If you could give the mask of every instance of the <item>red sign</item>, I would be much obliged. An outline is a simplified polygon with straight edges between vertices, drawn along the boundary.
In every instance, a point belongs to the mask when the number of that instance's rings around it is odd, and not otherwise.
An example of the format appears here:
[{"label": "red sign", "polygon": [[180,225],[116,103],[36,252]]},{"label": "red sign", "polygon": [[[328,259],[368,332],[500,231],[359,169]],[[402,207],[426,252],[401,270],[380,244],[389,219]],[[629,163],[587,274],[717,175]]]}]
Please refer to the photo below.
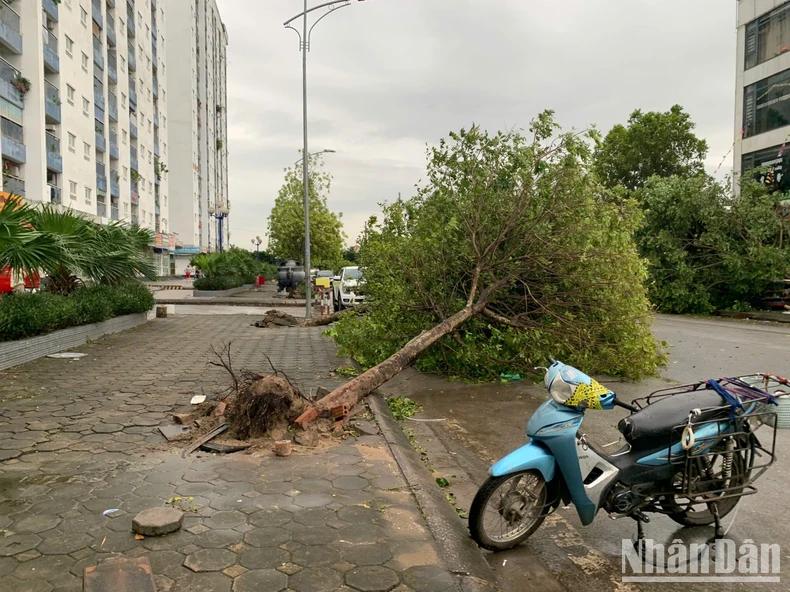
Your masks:
[{"label": "red sign", "polygon": [[160,233],[155,233],[155,248],[157,248],[161,249],[163,245],[162,234]]},{"label": "red sign", "polygon": [[169,237],[169,243],[168,241],[169,250],[174,250],[176,244],[175,235],[171,234]]}]

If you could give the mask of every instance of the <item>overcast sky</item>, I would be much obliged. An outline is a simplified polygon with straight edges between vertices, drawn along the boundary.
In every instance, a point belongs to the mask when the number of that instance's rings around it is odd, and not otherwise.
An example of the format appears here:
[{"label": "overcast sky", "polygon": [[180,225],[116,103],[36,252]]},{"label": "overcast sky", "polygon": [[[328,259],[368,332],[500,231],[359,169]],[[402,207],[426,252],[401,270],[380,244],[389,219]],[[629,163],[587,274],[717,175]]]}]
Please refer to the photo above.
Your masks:
[{"label": "overcast sky", "polygon": [[[353,3],[323,20],[314,30],[308,64],[310,152],[330,148],[338,152],[325,156],[326,168],[334,177],[329,208],[342,212],[349,244],[353,244],[368,216],[378,211],[377,203],[411,195],[424,170],[426,144],[434,144],[448,132],[475,122],[490,130],[527,126],[533,115],[546,108],[554,109],[563,128],[596,125],[605,133],[613,124],[624,122],[634,109],[666,111],[675,102],[683,105],[697,123],[697,133],[709,142],[708,169],[712,173],[734,140],[735,28],[736,0],[368,0],[361,2]],[[301,97],[301,64],[297,35],[281,24],[302,10],[302,0],[217,0],[229,34],[228,100],[232,244],[250,248],[250,239],[259,233],[266,241],[267,220],[283,177],[283,169],[298,159],[302,140]],[[719,177],[732,169],[729,157]],[[310,7],[326,0],[309,0]]]}]

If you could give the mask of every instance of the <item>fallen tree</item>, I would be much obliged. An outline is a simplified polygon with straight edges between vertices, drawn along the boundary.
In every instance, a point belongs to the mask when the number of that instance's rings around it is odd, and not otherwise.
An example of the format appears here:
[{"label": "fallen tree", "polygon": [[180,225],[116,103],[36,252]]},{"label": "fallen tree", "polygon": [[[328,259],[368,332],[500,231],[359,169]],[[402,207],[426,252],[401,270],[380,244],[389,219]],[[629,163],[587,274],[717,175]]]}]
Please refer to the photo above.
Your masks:
[{"label": "fallen tree", "polygon": [[362,307],[348,311],[341,311],[332,313],[328,315],[316,316],[310,319],[301,319],[282,311],[273,309],[266,312],[262,319],[252,324],[257,327],[264,328],[279,326],[312,327],[328,325],[337,321],[345,314],[362,312]]},{"label": "fallen tree", "polygon": [[651,311],[642,282],[646,274],[634,246],[633,233],[638,224],[638,210],[632,202],[614,203],[590,171],[592,133],[558,134],[551,112],[544,112],[531,124],[532,140],[514,132],[490,135],[475,127],[452,135],[428,152],[428,183],[413,199],[383,206],[383,220],[370,219],[361,240],[366,277],[366,314],[362,317],[341,317],[332,330],[343,351],[371,368],[325,397],[296,420],[303,426],[337,405],[351,406],[418,359],[424,370],[484,377],[508,368],[530,369],[552,355],[582,365],[591,371],[636,377],[653,373],[663,358],[650,331]]}]

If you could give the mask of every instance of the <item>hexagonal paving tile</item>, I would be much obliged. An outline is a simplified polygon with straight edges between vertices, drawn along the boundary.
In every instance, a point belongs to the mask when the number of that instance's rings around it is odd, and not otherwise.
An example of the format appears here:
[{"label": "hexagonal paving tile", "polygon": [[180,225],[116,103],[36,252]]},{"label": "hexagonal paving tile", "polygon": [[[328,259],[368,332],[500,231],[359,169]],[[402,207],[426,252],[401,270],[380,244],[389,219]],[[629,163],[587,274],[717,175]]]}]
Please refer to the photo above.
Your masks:
[{"label": "hexagonal paving tile", "polygon": [[307,568],[290,577],[289,582],[289,587],[298,592],[334,592],[342,586],[342,577],[338,572],[328,567],[317,567],[315,568]]},{"label": "hexagonal paving tile", "polygon": [[[90,548],[97,552],[104,553],[123,553],[132,549],[138,546],[140,542],[135,540],[132,532],[109,532],[99,536],[92,543]],[[157,539],[145,539],[153,541]]]},{"label": "hexagonal paving tile", "polygon": [[385,540],[385,533],[382,528],[373,524],[354,524],[340,529],[338,535],[340,540],[355,544],[371,544]]},{"label": "hexagonal paving tile", "polygon": [[294,541],[307,545],[325,545],[335,541],[338,537],[338,531],[326,526],[308,526],[296,525],[291,534]]},{"label": "hexagonal paving tile", "polygon": [[5,592],[19,591],[24,589],[27,592],[51,592],[54,588],[52,584],[44,581],[26,582],[24,584],[14,577],[9,576],[2,581],[0,591]]},{"label": "hexagonal paving tile", "polygon": [[333,485],[329,480],[313,478],[303,478],[294,481],[293,484],[294,489],[304,493],[327,493],[332,491]]},{"label": "hexagonal paving tile", "polygon": [[324,493],[307,493],[296,495],[293,500],[296,505],[305,508],[314,508],[326,506],[334,501],[333,497],[331,495]]},{"label": "hexagonal paving tile", "polygon": [[287,587],[288,583],[288,577],[284,574],[272,569],[264,570],[252,570],[247,572],[236,578],[233,584],[233,592],[279,592]]},{"label": "hexagonal paving tile", "polygon": [[294,513],[293,518],[294,522],[307,526],[317,526],[326,525],[330,522],[338,520],[336,511],[326,508],[317,508],[299,511]]},{"label": "hexagonal paving tile", "polygon": [[237,511],[221,511],[215,513],[203,522],[207,527],[218,530],[225,529],[231,529],[245,523],[247,519],[246,515]]},{"label": "hexagonal paving tile", "polygon": [[195,572],[215,572],[220,571],[235,564],[237,560],[236,554],[226,549],[202,549],[186,557],[184,561],[184,566]]},{"label": "hexagonal paving tile", "polygon": [[316,567],[333,565],[341,560],[340,551],[327,546],[316,546],[312,545],[303,547],[295,551],[292,555],[292,562],[303,567]]},{"label": "hexagonal paving tile", "polygon": [[257,508],[264,509],[274,509],[287,508],[293,506],[293,501],[291,497],[283,494],[262,494],[253,498],[252,499],[252,505]]},{"label": "hexagonal paving tile", "polygon": [[374,509],[362,506],[347,506],[337,510],[338,518],[344,521],[354,524],[374,523],[382,518],[381,514]]},{"label": "hexagonal paving tile", "polygon": [[161,574],[177,566],[181,565],[184,561],[184,556],[179,552],[172,550],[163,550],[165,551],[160,551],[148,553],[148,557],[153,571],[156,574]]},{"label": "hexagonal paving tile", "polygon": [[20,564],[12,573],[13,576],[22,580],[48,580],[68,572],[76,561],[72,558],[65,555],[58,555],[54,556],[42,556],[27,562]]},{"label": "hexagonal paving tile", "polygon": [[35,548],[42,540],[39,536],[32,534],[14,535],[0,538],[0,557],[6,556],[10,556],[25,552]]},{"label": "hexagonal paving tile", "polygon": [[343,477],[338,477],[332,481],[332,485],[338,489],[345,490],[360,490],[369,486],[370,484],[367,480],[356,476],[345,476]]},{"label": "hexagonal paving tile", "polygon": [[263,548],[257,548],[249,549],[241,553],[240,560],[241,565],[249,569],[276,569],[289,561],[289,553],[282,549],[274,547],[265,547]]},{"label": "hexagonal paving tile", "polygon": [[244,534],[244,541],[250,545],[257,547],[275,547],[290,540],[291,535],[288,531],[278,527],[266,527],[262,528],[258,528],[248,533]]},{"label": "hexagonal paving tile", "polygon": [[192,543],[202,548],[222,548],[237,544],[244,538],[244,534],[234,530],[208,530],[210,531],[200,533],[192,539]]},{"label": "hexagonal paving tile", "polygon": [[388,547],[384,545],[375,544],[347,545],[343,544],[339,548],[343,558],[347,562],[361,566],[376,565],[381,565],[392,559],[392,554]]},{"label": "hexagonal paving tile", "polygon": [[425,565],[423,566],[414,566],[407,569],[402,575],[403,582],[416,592],[448,592],[455,589],[455,581],[453,577],[450,573],[443,569],[433,565]]},{"label": "hexagonal paving tile", "polygon": [[45,555],[68,554],[89,546],[93,540],[92,536],[86,533],[65,533],[45,539],[37,548],[38,551]]},{"label": "hexagonal paving tile", "polygon": [[54,516],[50,516],[43,515],[41,516],[31,516],[18,521],[13,524],[13,532],[20,534],[34,534],[49,530],[56,527],[61,522],[61,518]]},{"label": "hexagonal paving tile", "polygon": [[218,571],[213,573],[189,573],[177,580],[171,591],[172,592],[230,592],[232,583],[232,579]]},{"label": "hexagonal paving tile", "polygon": [[292,520],[293,516],[290,512],[278,509],[267,509],[258,511],[249,515],[248,522],[252,525],[258,527],[263,527],[280,526]]},{"label": "hexagonal paving tile", "polygon": [[387,592],[395,588],[399,583],[399,579],[396,573],[391,569],[381,566],[366,566],[351,570],[345,574],[345,580],[348,585],[361,592]]}]

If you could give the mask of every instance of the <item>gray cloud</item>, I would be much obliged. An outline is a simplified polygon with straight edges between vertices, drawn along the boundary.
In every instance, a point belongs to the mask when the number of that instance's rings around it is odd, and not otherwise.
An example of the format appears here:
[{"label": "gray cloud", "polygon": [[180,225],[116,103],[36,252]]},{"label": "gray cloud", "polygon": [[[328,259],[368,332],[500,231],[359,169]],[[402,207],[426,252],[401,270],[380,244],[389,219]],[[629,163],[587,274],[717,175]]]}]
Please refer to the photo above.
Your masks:
[{"label": "gray cloud", "polygon": [[[664,110],[679,102],[689,111],[711,147],[707,164],[712,172],[734,139],[735,3],[715,0],[564,0],[367,0],[330,15],[316,27],[308,60],[310,151],[331,148],[338,152],[326,156],[326,168],[335,176],[329,206],[344,213],[347,234],[353,242],[367,217],[378,210],[377,203],[410,194],[424,172],[425,144],[434,144],[449,131],[477,122],[490,130],[526,126],[537,112],[552,107],[565,128],[596,125],[603,131],[627,118],[633,109]],[[300,0],[217,0],[229,33],[229,139],[232,242],[246,247],[253,235],[262,234],[285,168],[293,165],[301,145],[301,65],[296,33],[283,29],[281,23],[301,10]]]}]

